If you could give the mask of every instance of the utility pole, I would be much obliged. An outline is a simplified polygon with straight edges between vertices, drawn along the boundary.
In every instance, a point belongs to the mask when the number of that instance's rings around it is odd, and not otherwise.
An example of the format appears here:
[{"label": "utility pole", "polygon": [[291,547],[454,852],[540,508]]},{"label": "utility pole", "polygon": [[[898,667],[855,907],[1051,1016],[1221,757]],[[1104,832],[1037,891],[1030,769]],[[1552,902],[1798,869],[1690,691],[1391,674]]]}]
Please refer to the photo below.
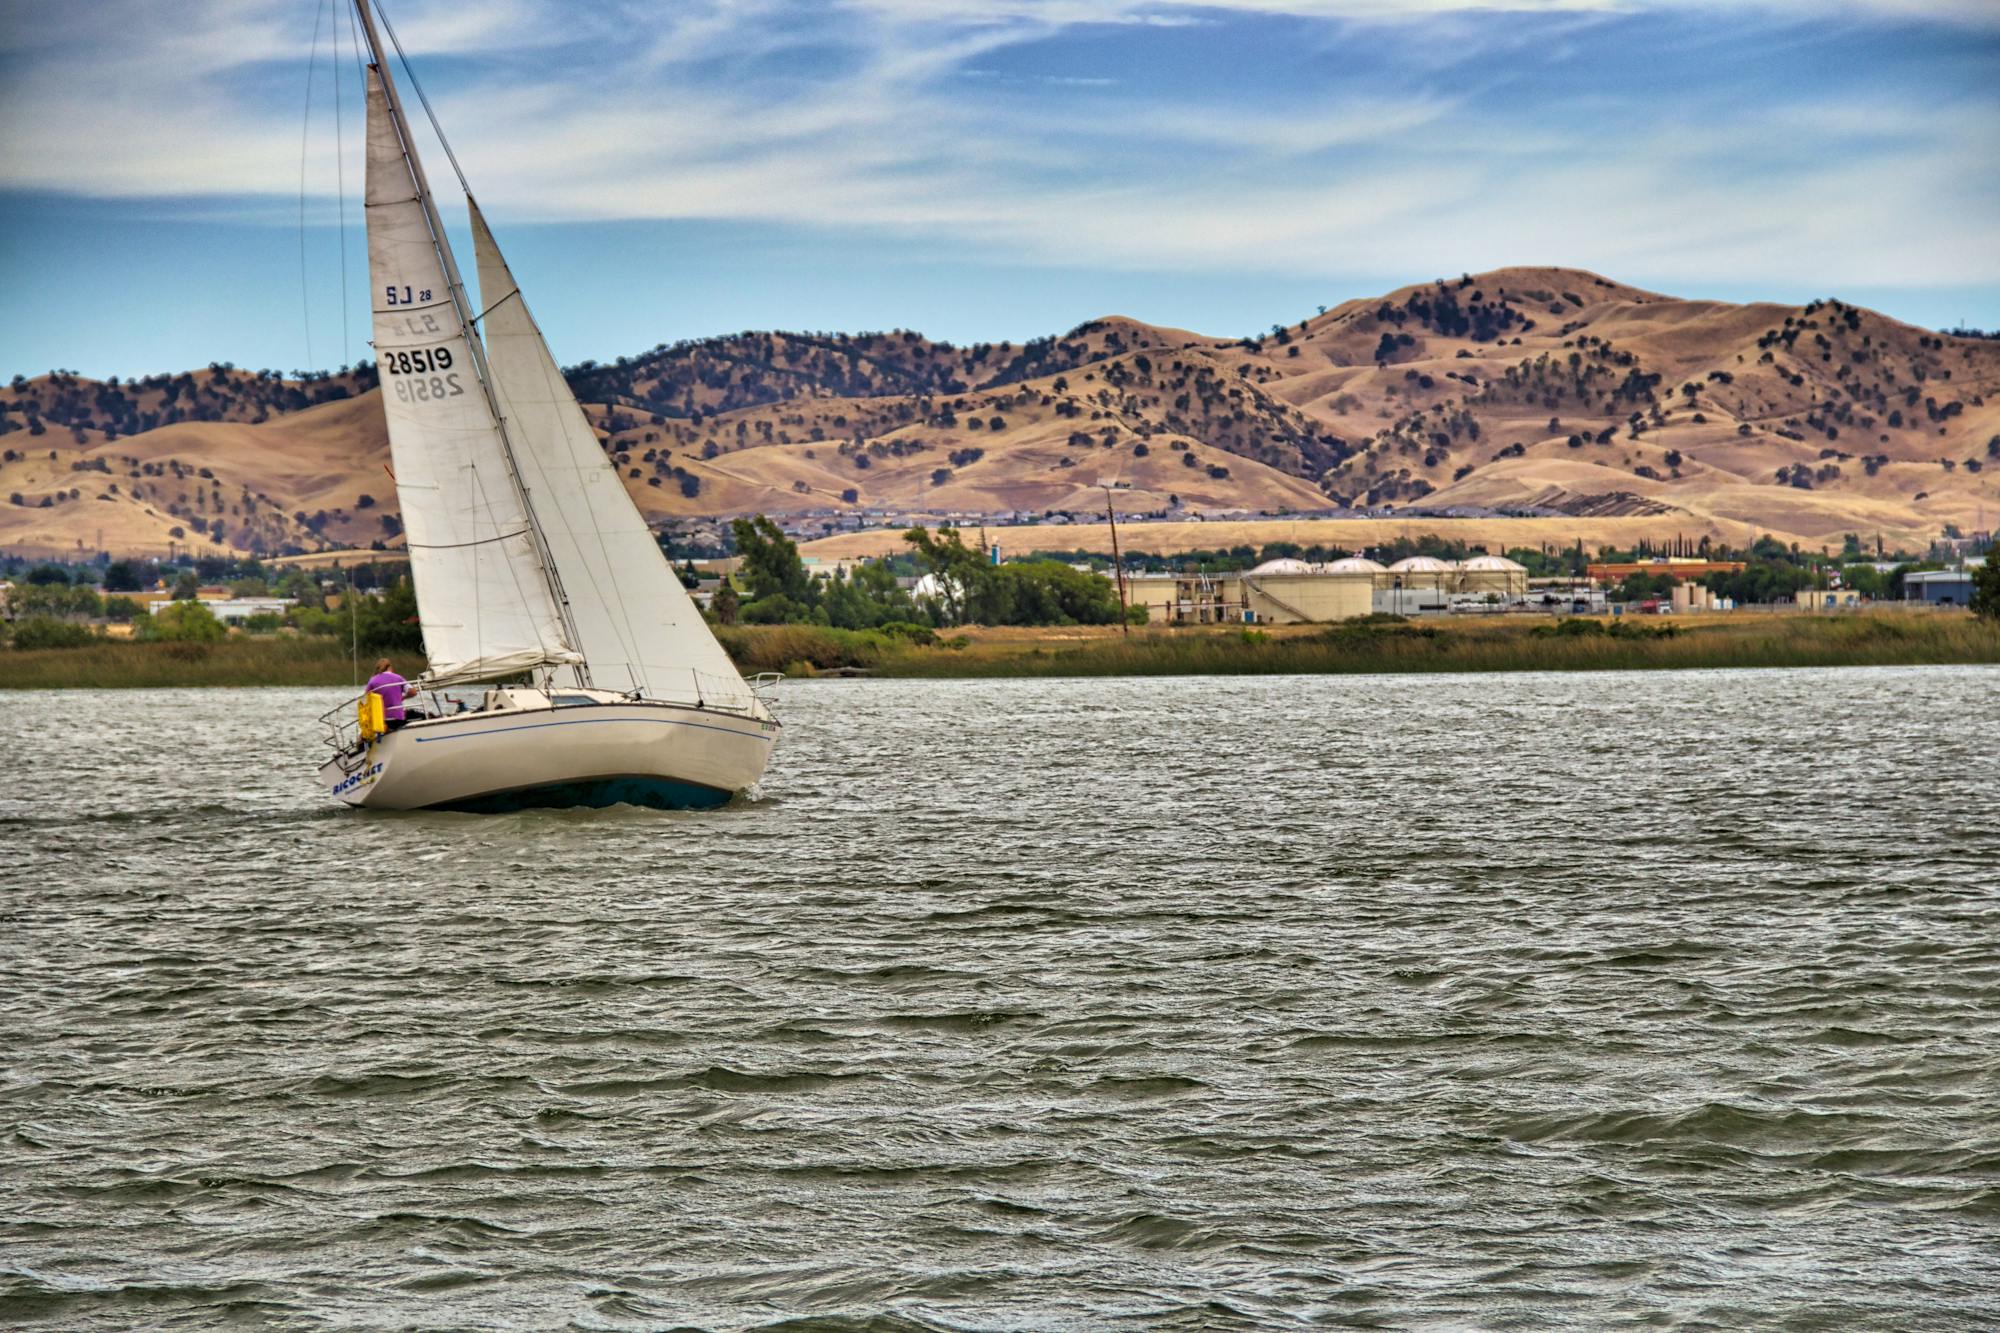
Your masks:
[{"label": "utility pole", "polygon": [[1111,485],[1107,483],[1103,488],[1106,494],[1107,510],[1114,561],[1114,571],[1120,606],[1120,624],[1123,635],[1129,637],[1130,622],[1127,614],[1128,608],[1127,590],[1119,547]]}]

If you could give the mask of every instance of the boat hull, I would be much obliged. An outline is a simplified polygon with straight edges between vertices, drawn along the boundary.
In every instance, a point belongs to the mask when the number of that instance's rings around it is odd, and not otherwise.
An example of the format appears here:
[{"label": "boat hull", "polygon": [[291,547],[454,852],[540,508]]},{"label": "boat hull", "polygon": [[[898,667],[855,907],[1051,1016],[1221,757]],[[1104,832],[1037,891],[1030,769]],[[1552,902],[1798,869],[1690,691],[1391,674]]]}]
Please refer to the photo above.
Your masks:
[{"label": "boat hull", "polygon": [[492,813],[539,807],[594,807],[629,804],[665,809],[696,809],[717,807],[756,782],[765,770],[779,730],[775,722],[751,716],[667,704],[634,702],[465,714],[415,722],[321,766],[320,779],[335,798],[353,807],[389,810],[442,809]]}]

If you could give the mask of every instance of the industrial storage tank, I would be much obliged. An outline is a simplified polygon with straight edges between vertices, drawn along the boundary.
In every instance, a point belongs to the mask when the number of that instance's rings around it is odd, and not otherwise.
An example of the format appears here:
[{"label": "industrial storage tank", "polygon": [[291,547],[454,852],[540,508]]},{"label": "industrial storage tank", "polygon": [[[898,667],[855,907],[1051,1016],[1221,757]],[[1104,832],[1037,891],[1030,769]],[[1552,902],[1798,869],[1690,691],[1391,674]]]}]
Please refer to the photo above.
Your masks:
[{"label": "industrial storage tank", "polygon": [[1427,556],[1411,556],[1395,562],[1375,578],[1374,610],[1404,615],[1446,610],[1448,596],[1454,589],[1455,569],[1449,562]]},{"label": "industrial storage tank", "polygon": [[1362,556],[1348,556],[1327,563],[1320,567],[1323,573],[1366,573],[1373,575],[1386,572],[1385,567],[1380,563]]},{"label": "industrial storage tank", "polygon": [[1459,591],[1467,593],[1496,593],[1512,597],[1524,596],[1527,592],[1528,574],[1526,567],[1504,556],[1479,555],[1457,565]]},{"label": "industrial storage tank", "polygon": [[1316,572],[1312,565],[1299,559],[1284,557],[1265,561],[1249,571],[1250,575],[1291,575],[1310,574]]}]

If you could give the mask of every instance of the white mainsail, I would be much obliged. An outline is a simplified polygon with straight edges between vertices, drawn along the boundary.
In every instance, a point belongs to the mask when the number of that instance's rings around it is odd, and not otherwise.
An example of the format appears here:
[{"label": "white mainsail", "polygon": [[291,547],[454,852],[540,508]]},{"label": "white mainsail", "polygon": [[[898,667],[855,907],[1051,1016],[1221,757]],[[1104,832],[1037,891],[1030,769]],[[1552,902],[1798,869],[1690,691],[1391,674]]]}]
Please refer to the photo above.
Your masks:
[{"label": "white mainsail", "polygon": [[468,197],[484,315],[480,317],[489,373],[539,526],[569,607],[570,621],[588,665],[591,684],[599,688],[642,692],[649,698],[746,707],[752,698],[737,669],[705,623],[623,485],[557,366],[476,203]]},{"label": "white mainsail", "polygon": [[502,429],[483,385],[447,265],[448,250],[428,200],[428,188],[383,67],[371,65],[368,76],[366,205],[375,349],[397,487],[430,670],[426,678],[440,685],[489,679],[582,660],[563,623],[562,611]]}]

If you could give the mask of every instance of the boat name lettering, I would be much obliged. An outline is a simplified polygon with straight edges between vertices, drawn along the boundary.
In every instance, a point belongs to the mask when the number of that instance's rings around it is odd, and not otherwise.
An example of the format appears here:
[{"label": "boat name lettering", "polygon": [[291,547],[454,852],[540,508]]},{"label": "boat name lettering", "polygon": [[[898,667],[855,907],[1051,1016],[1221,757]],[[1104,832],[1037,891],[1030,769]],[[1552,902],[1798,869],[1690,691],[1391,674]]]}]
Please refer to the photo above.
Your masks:
[{"label": "boat name lettering", "polygon": [[383,771],[383,762],[377,762],[370,767],[352,774],[333,786],[332,791],[333,796],[339,796],[359,785],[370,782]]},{"label": "boat name lettering", "polygon": [[433,294],[431,289],[423,289],[413,294],[412,287],[408,285],[397,286],[392,284],[385,288],[386,304],[392,306],[431,302]]}]

